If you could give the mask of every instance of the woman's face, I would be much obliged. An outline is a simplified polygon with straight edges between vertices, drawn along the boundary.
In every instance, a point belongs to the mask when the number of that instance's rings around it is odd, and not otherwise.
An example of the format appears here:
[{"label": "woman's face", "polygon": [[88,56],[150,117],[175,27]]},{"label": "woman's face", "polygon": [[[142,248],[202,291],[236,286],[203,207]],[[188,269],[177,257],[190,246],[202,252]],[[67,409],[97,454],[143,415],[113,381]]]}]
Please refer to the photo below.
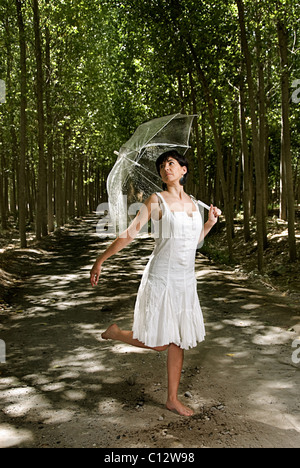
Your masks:
[{"label": "woman's face", "polygon": [[187,173],[187,169],[184,165],[183,167],[179,164],[177,160],[171,157],[168,157],[160,166],[160,174],[162,179],[164,183],[169,184],[173,184],[177,182],[181,179],[183,175]]}]

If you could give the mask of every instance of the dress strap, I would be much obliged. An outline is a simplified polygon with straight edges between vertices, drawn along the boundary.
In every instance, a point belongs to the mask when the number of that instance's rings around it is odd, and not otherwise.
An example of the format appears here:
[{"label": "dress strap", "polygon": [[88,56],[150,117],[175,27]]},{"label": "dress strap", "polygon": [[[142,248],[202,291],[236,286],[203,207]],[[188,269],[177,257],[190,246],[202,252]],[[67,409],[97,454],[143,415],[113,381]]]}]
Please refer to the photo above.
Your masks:
[{"label": "dress strap", "polygon": [[159,204],[163,217],[166,213],[170,212],[170,210],[164,198],[161,194],[162,193],[157,192],[156,194],[159,200]]},{"label": "dress strap", "polygon": [[190,195],[191,200],[192,200],[195,205],[197,209],[203,217],[203,213],[202,211],[204,210],[201,210],[201,206],[207,207],[201,202],[200,202],[192,195]]},{"label": "dress strap", "polygon": [[167,205],[162,195],[158,192],[156,194],[165,207],[166,209],[167,207]]},{"label": "dress strap", "polygon": [[198,209],[198,205],[196,200],[194,196],[193,195],[189,195],[191,199]]}]

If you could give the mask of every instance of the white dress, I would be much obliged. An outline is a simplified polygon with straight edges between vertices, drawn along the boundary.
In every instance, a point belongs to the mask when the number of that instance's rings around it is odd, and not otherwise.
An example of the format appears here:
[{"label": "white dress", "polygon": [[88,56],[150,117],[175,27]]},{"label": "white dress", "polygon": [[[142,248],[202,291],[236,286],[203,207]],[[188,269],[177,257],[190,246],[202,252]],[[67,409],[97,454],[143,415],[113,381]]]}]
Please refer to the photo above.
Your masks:
[{"label": "white dress", "polygon": [[133,337],[149,347],[160,347],[173,343],[184,349],[196,347],[198,342],[202,342],[205,337],[205,330],[202,313],[197,292],[197,283],[195,275],[195,256],[199,240],[203,227],[203,221],[199,210],[193,211],[193,216],[189,216],[186,212],[172,212],[161,194],[157,193],[162,211],[162,218],[158,221],[153,221],[156,246],[145,270],[139,289],[135,306],[133,330]]}]

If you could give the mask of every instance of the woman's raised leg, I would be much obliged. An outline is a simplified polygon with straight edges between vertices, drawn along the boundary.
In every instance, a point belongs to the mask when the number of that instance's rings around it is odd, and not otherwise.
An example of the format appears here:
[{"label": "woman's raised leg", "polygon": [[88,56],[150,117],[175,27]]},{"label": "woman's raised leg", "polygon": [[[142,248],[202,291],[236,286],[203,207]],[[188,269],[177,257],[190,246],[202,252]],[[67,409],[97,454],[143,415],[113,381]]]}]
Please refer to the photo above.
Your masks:
[{"label": "woman's raised leg", "polygon": [[131,331],[127,331],[121,330],[116,324],[112,324],[102,335],[102,338],[108,340],[114,340],[123,342],[132,346],[141,348],[148,349],[160,352],[166,351],[167,350],[169,346],[168,345],[160,347],[151,348],[147,346],[143,343],[138,340],[133,338],[133,332]]}]

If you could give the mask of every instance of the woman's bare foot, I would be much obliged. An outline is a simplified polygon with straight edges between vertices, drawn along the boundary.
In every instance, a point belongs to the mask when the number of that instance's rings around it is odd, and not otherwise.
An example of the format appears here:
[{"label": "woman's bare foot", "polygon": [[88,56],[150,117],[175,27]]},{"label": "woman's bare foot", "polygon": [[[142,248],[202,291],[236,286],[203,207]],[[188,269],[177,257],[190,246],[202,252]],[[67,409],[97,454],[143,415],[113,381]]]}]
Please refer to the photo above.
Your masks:
[{"label": "woman's bare foot", "polygon": [[113,324],[101,335],[103,339],[108,340],[115,340],[118,335],[119,331],[120,331],[119,327],[115,324]]},{"label": "woman's bare foot", "polygon": [[167,402],[166,406],[168,410],[176,412],[180,415],[183,416],[190,417],[194,415],[194,411],[191,409],[183,405],[179,400],[174,400],[176,401],[167,401]]}]

